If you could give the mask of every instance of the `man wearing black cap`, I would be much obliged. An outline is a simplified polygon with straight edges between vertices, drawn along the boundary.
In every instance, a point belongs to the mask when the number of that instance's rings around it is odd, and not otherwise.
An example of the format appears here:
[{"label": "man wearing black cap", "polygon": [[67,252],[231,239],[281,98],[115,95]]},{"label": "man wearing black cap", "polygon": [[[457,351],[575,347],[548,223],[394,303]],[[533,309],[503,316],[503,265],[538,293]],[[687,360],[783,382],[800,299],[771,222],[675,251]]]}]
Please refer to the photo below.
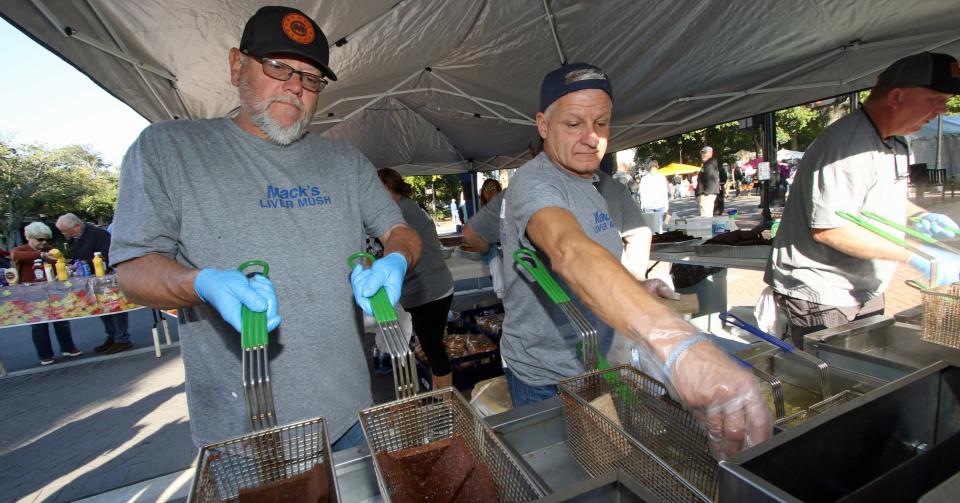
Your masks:
[{"label": "man wearing black cap", "polygon": [[580,337],[557,305],[534,282],[519,273],[512,254],[520,247],[533,248],[600,333],[602,349],[610,344],[614,329],[644,350],[664,380],[669,381],[693,412],[706,424],[719,455],[727,456],[770,436],[770,415],[760,398],[755,379],[677,314],[659,304],[619,262],[624,245],[606,203],[592,182],[606,149],[612,111],[612,87],[606,74],[594,65],[570,64],[547,74],[541,86],[540,112],[535,116],[539,133],[544,140],[544,151],[519,169],[506,192],[502,229],[506,291],[504,301],[506,309],[501,346],[511,398],[517,406],[555,396],[557,381],[585,371],[575,350]]},{"label": "man wearing black cap", "polygon": [[[836,214],[840,211],[855,214],[873,212],[902,224],[912,215],[917,229],[939,238],[953,237],[954,222],[944,215],[928,213],[907,200],[908,146],[902,136],[913,133],[946,109],[947,99],[960,92],[960,72],[956,59],[946,54],[920,53],[898,60],[881,73],[862,109],[834,123],[823,132],[805,153],[792,185],[764,278],[775,290],[775,299],[788,315],[790,334],[795,345],[802,347],[803,335],[872,315],[884,313],[883,293],[891,280],[899,263],[907,263],[926,274],[930,272],[929,261],[845,220]],[[933,281],[937,285],[956,282],[960,277],[960,257],[928,246],[925,251],[936,257],[937,276]]]},{"label": "man wearing black cap", "polygon": [[[358,411],[372,402],[355,301],[369,311],[369,297],[383,285],[394,304],[398,300],[405,270],[415,265],[420,253],[420,239],[403,221],[399,210],[379,181],[374,167],[351,145],[305,132],[317,104],[317,94],[336,76],[328,65],[328,42],[315,22],[297,9],[265,6],[248,20],[238,47],[229,50],[230,81],[239,91],[239,112],[232,118],[156,123],[145,129],[124,157],[111,252],[122,287],[131,300],[149,306],[180,307],[179,322],[191,429],[195,443],[206,444],[251,431],[242,385],[239,330],[241,305],[268,315],[270,372],[278,425],[324,415],[336,450],[356,444],[363,438],[356,422]],[[348,281],[347,256],[364,248],[365,234],[380,237],[387,254],[368,269],[358,266]],[[249,259],[264,259],[271,267],[250,279],[235,268]]]}]

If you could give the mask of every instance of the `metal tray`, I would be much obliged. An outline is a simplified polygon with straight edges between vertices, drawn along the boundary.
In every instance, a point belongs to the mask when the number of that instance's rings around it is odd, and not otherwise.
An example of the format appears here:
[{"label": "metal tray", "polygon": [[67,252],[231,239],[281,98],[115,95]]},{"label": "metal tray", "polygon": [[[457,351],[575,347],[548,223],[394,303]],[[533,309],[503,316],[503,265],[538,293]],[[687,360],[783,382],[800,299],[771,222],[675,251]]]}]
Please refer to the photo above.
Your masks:
[{"label": "metal tray", "polygon": [[693,238],[686,241],[669,242],[661,243],[655,243],[651,244],[651,251],[670,253],[683,253],[692,252],[696,246],[702,243],[702,238]]},{"label": "metal tray", "polygon": [[[718,465],[710,453],[708,439],[698,421],[678,403],[671,400],[663,385],[633,367],[622,366],[588,373],[561,381],[559,385],[567,425],[568,445],[575,458],[592,476],[596,477],[618,468],[634,477],[655,495],[665,501],[712,501],[716,495],[717,487]],[[619,423],[613,421],[589,403],[606,394],[610,395]]]},{"label": "metal tray", "polygon": [[377,453],[391,452],[423,445],[451,437],[456,434],[461,436],[477,462],[486,466],[496,482],[499,501],[521,502],[534,500],[544,496],[544,491],[526,471],[522,464],[484,422],[477,416],[459,393],[451,387],[366,409],[360,412],[360,420],[374,464],[382,500],[387,503],[391,501],[387,485],[377,459]]},{"label": "metal tray", "polygon": [[268,483],[286,480],[308,471],[319,463],[326,463],[326,475],[330,484],[332,501],[342,501],[329,452],[331,452],[324,420],[323,417],[270,429],[205,446],[200,451],[188,500],[190,502],[219,502],[235,501],[241,489],[260,487]]},{"label": "metal tray", "polygon": [[656,503],[661,501],[631,476],[622,471],[618,470],[555,493],[538,501],[538,503],[585,503],[608,502],[637,503]]},{"label": "metal tray", "polygon": [[917,370],[942,360],[960,365],[960,350],[921,340],[921,327],[897,322],[892,318],[879,315],[860,320],[838,327],[807,334],[804,339],[804,348],[826,362],[833,368],[839,368],[889,381],[895,380]]},{"label": "metal tray", "polygon": [[717,256],[729,258],[762,259],[767,259],[770,255],[772,249],[770,245],[757,245],[737,246],[721,244],[704,243],[694,248],[698,256]]}]

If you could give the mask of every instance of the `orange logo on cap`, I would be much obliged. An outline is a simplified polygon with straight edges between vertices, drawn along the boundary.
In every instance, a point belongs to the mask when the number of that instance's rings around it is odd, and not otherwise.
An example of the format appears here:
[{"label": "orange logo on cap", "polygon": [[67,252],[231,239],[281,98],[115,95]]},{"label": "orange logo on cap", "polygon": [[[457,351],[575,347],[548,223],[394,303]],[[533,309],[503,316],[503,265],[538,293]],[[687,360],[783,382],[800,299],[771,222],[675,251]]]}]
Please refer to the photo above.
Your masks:
[{"label": "orange logo on cap", "polygon": [[312,43],[315,38],[315,31],[310,20],[300,13],[289,13],[284,16],[282,20],[282,27],[285,34],[292,40],[298,43],[306,45]]}]

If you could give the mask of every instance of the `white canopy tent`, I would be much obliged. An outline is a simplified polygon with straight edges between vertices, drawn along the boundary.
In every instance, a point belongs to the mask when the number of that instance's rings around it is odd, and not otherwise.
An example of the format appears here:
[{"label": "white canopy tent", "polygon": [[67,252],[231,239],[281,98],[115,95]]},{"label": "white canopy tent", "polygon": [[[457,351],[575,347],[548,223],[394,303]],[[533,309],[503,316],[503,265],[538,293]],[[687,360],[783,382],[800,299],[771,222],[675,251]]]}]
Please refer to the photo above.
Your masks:
[{"label": "white canopy tent", "polygon": [[237,107],[237,94],[228,81],[227,51],[238,44],[244,21],[264,3],[287,3],[313,16],[331,41],[331,66],[340,78],[320,95],[313,131],[353,142],[379,167],[394,167],[407,174],[445,173],[514,167],[530,157],[541,76],[565,62],[586,61],[602,67],[612,79],[616,98],[609,152],[689,130],[869,87],[880,70],[899,57],[926,49],[960,55],[960,12],[954,0],[876,0],[867,5],[834,1],[771,0],[764,2],[618,0],[585,2],[573,0],[310,0],[281,2],[196,0],[16,0],[0,3],[0,15],[65,59],[149,120],[225,116]]},{"label": "white canopy tent", "polygon": [[942,135],[940,139],[941,161],[938,166],[937,161],[938,123],[936,119],[928,123],[917,133],[909,137],[912,152],[916,163],[926,163],[929,169],[946,169],[945,176],[960,176],[960,116],[946,116],[942,117]]}]

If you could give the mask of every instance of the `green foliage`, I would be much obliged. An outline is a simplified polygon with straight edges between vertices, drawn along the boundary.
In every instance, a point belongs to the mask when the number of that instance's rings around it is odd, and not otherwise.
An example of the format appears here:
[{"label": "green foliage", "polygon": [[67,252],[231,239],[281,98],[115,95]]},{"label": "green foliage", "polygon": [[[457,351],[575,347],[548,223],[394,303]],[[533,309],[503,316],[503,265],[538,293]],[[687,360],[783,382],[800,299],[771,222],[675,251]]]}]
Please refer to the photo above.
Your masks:
[{"label": "green foliage", "polygon": [[[649,158],[656,159],[661,166],[674,162],[695,165],[701,164],[699,150],[704,144],[714,147],[715,156],[720,163],[726,162],[733,166],[736,161],[736,153],[742,150],[757,152],[758,156],[763,148],[759,129],[740,129],[738,122],[733,121],[651,142],[638,147],[635,159],[637,163],[643,163]],[[823,108],[815,109],[802,105],[775,112],[778,148],[804,151],[827,125],[827,114],[835,114],[834,109]],[[847,107],[844,102],[834,106],[838,109]]]},{"label": "green foliage", "polygon": [[0,184],[4,189],[0,194],[0,216],[2,216],[5,247],[9,248],[17,244],[24,223],[35,220],[45,221],[52,229],[57,217],[64,213],[71,212],[77,214],[81,219],[104,223],[111,221],[117,194],[118,175],[106,165],[101,157],[86,147],[77,145],[55,148],[34,144],[13,147],[6,141],[0,138]]},{"label": "green foliage", "polygon": [[[451,199],[459,199],[462,186],[458,175],[424,175],[422,176],[412,176],[404,177],[404,181],[411,185],[414,191],[413,199],[426,208],[431,209],[434,202],[436,206],[434,213],[435,216],[449,215],[449,203]],[[434,194],[427,194],[427,188],[433,188]]]}]

